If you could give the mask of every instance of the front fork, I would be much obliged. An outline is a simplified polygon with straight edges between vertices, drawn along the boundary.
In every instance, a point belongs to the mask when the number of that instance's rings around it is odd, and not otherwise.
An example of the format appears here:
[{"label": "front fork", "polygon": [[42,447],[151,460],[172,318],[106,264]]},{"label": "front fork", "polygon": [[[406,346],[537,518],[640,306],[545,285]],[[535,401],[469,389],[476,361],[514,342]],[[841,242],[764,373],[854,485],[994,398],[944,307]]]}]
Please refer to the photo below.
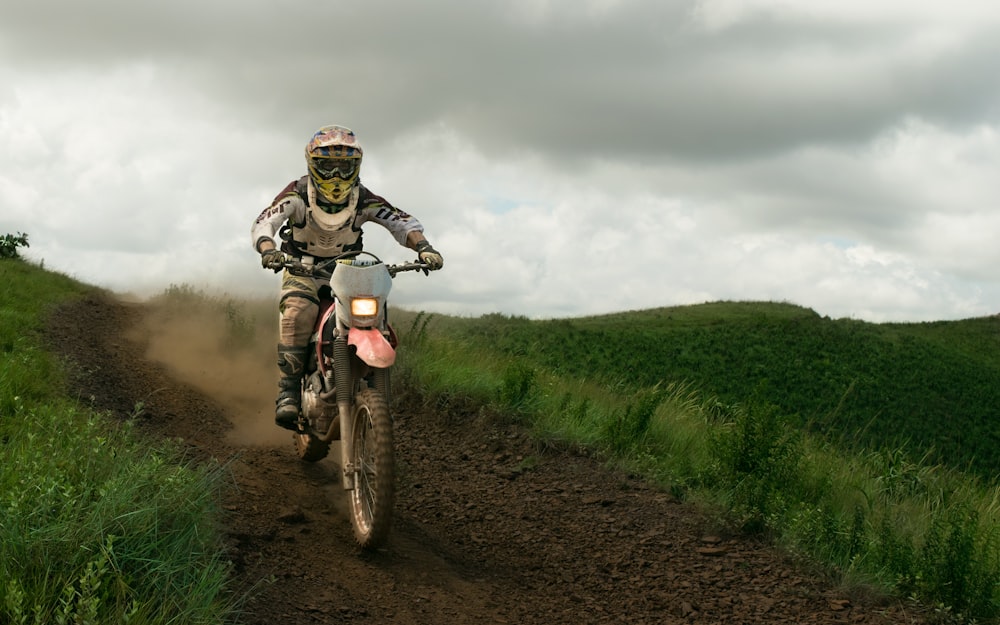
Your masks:
[{"label": "front fork", "polygon": [[354,415],[352,410],[354,395],[354,383],[347,340],[349,331],[338,329],[332,348],[335,377],[337,405],[340,425],[341,459],[343,470],[343,487],[347,490],[354,490],[358,468],[354,466],[354,442],[353,437]]},{"label": "front fork", "polygon": [[[354,490],[357,476],[365,467],[355,465],[354,435],[355,421],[355,381],[350,358],[350,349],[347,342],[349,330],[338,328],[332,346],[333,364],[340,431],[341,455],[341,462],[343,466],[343,485],[346,490]],[[391,390],[388,369],[376,369],[373,378],[374,387],[388,402]]]}]

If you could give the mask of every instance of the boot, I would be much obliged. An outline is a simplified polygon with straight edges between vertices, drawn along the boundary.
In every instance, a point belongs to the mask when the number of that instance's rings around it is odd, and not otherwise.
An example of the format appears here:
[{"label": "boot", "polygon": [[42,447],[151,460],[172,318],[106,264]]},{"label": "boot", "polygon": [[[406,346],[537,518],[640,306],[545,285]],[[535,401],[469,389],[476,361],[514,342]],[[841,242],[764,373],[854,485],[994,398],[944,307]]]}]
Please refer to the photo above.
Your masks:
[{"label": "boot", "polygon": [[301,385],[307,348],[305,347],[278,345],[278,366],[281,376],[278,383],[279,391],[276,403],[275,423],[280,427],[294,431],[298,429],[297,424],[301,407]]}]

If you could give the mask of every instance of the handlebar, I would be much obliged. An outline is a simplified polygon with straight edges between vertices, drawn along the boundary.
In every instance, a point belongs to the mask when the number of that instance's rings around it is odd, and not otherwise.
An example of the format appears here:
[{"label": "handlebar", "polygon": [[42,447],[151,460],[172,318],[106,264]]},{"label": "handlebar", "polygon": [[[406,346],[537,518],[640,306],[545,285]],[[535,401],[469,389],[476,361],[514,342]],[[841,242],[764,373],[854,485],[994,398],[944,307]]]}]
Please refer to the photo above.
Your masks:
[{"label": "handlebar", "polygon": [[[283,261],[272,263],[269,267],[276,270],[287,269],[294,275],[327,279],[331,277],[336,267],[338,259],[343,261],[343,257],[327,259],[314,264],[305,264],[294,258],[286,256]],[[384,265],[392,278],[399,273],[410,271],[424,271],[425,275],[432,269],[430,265],[423,262],[418,261],[389,265]],[[376,256],[376,261],[381,262]]]}]

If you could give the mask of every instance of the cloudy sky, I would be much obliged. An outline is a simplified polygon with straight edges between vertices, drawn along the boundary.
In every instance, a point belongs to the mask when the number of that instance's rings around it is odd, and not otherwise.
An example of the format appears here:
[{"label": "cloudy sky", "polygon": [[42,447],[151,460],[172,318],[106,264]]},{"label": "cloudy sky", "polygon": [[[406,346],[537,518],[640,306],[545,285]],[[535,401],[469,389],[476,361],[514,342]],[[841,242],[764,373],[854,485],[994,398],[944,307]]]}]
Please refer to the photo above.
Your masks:
[{"label": "cloudy sky", "polygon": [[[362,179],[371,189],[418,217],[447,263],[442,273],[401,276],[393,293],[397,304],[452,314],[508,313],[536,317],[564,317],[720,300],[773,300],[805,305],[824,315],[879,321],[958,319],[1000,312],[1000,82],[1000,4],[980,0],[920,3],[900,0],[364,0],[171,0],[1,0],[0,5],[0,233],[29,233],[27,257],[92,284],[142,296],[179,283],[240,295],[276,295],[278,277],[260,268],[248,235],[252,220],[288,182],[304,173],[303,147],[315,128],[333,122],[353,128],[366,148]],[[370,250],[395,263],[412,257],[372,224],[365,239]]]}]

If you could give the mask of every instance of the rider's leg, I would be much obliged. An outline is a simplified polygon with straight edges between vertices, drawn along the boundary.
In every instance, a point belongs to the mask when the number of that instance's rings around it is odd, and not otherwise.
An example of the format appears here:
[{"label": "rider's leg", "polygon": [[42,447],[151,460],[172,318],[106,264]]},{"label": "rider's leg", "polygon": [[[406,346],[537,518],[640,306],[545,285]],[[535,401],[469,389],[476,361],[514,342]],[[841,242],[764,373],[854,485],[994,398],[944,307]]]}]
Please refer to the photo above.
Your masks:
[{"label": "rider's leg", "polygon": [[301,405],[301,384],[307,347],[291,346],[278,344],[278,367],[281,375],[278,382],[279,392],[276,401],[275,422],[278,426],[295,431]]},{"label": "rider's leg", "polygon": [[308,344],[318,310],[317,304],[299,294],[291,294],[282,299],[280,313],[279,342],[278,346],[279,390],[276,402],[275,423],[281,427],[295,431],[301,405],[301,382],[305,369]]}]

